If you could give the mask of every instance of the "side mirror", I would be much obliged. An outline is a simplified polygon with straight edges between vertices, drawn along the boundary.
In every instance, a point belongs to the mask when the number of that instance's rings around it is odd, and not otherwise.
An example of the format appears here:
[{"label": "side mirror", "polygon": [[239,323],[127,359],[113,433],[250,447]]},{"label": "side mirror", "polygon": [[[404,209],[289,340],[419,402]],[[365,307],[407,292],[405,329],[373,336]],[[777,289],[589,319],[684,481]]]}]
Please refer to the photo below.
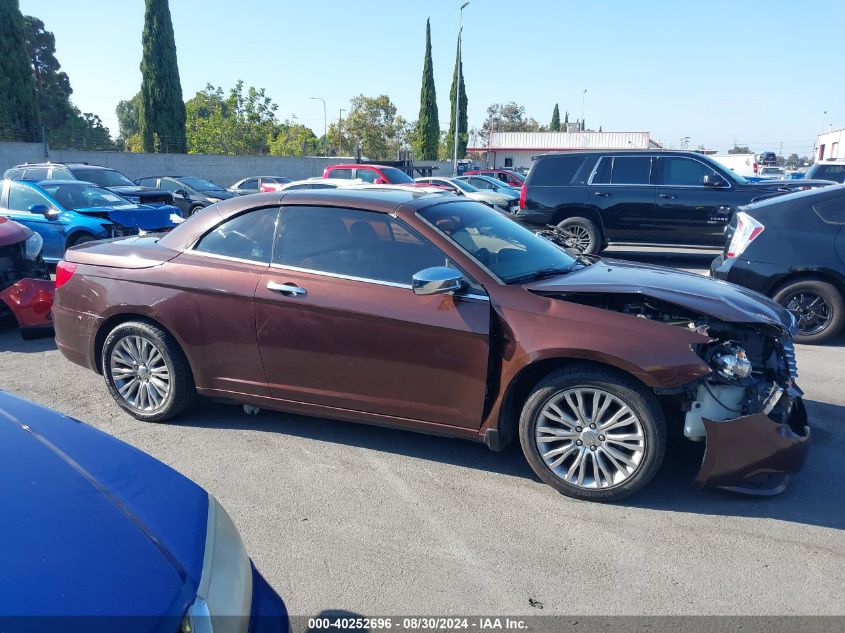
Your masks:
[{"label": "side mirror", "polygon": [[451,293],[460,290],[463,286],[463,278],[460,272],[454,269],[440,266],[423,269],[412,276],[412,288],[414,293],[418,295],[427,295]]},{"label": "side mirror", "polygon": [[187,191],[183,189],[179,189],[175,191],[175,195],[183,197],[187,197],[188,195]]},{"label": "side mirror", "polygon": [[380,185],[384,185],[389,183],[388,182],[386,179],[382,178],[377,178],[374,180],[374,184]]},{"label": "side mirror", "polygon": [[725,182],[720,176],[711,174],[707,174],[702,177],[701,183],[703,186],[716,187],[720,187],[724,186]]},{"label": "side mirror", "polygon": [[44,215],[48,220],[54,220],[59,217],[60,213],[57,209],[50,207],[44,204],[35,204],[28,207],[28,211],[31,213]]}]

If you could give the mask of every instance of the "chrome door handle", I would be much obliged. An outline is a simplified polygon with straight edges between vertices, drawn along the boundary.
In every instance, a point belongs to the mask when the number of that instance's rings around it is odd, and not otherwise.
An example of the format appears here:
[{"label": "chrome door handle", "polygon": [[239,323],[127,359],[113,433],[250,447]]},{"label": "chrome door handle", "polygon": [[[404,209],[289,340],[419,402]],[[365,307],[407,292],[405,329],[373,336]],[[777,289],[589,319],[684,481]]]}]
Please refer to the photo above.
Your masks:
[{"label": "chrome door handle", "polygon": [[306,289],[299,287],[292,283],[279,283],[272,281],[267,283],[267,288],[272,291],[278,292],[286,296],[305,296],[307,293]]},{"label": "chrome door handle", "polygon": [[663,199],[677,199],[678,195],[660,194],[659,197]]},{"label": "chrome door handle", "polygon": [[600,192],[596,191],[598,192],[594,192],[594,195],[600,197],[608,197],[612,194],[605,192]]}]

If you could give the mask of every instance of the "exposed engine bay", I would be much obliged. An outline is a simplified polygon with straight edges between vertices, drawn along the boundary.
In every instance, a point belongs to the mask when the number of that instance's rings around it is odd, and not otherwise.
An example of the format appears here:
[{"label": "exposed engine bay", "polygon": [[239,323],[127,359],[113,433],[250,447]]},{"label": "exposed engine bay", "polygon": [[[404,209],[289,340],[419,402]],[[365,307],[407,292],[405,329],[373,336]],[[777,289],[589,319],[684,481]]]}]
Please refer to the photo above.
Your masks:
[{"label": "exposed engine bay", "polygon": [[761,413],[780,423],[787,424],[793,400],[803,395],[794,382],[797,372],[791,334],[785,329],[773,325],[729,323],[695,313],[686,308],[639,294],[609,294],[575,293],[560,297],[568,301],[694,330],[711,338],[710,342],[695,346],[695,350],[713,371],[703,380],[687,387],[682,406],[685,412],[683,433],[692,441],[703,441],[707,437],[703,420],[723,421]]}]

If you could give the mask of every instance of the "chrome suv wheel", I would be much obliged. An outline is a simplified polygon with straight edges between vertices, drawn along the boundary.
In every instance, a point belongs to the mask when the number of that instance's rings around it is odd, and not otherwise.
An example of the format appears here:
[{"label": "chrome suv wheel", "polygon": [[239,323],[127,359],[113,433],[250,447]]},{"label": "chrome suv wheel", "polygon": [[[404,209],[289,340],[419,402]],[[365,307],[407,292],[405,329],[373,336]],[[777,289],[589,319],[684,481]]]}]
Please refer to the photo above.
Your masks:
[{"label": "chrome suv wheel", "polygon": [[609,368],[590,365],[574,365],[549,375],[535,387],[526,401],[520,421],[520,437],[523,450],[529,463],[540,478],[564,494],[578,498],[593,500],[616,500],[634,493],[651,480],[659,468],[665,449],[665,425],[661,409],[654,394],[633,378]]},{"label": "chrome suv wheel", "polygon": [[136,418],[146,421],[159,421],[169,419],[184,410],[191,402],[195,393],[193,381],[186,357],[172,336],[156,325],[143,321],[130,321],[117,325],[107,336],[103,346],[101,358],[103,374],[111,395],[120,406]]}]

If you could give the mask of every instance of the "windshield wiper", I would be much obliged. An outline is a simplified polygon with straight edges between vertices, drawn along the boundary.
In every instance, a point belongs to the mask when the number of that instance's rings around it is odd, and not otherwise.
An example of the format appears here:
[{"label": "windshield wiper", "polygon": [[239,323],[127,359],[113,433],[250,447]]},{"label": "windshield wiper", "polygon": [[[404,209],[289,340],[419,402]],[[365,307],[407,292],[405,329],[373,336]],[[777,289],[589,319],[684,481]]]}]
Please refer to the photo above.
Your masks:
[{"label": "windshield wiper", "polygon": [[577,261],[567,267],[561,267],[547,268],[535,271],[509,279],[507,282],[508,285],[526,283],[532,281],[538,281],[545,278],[556,276],[570,272],[577,263]]}]

